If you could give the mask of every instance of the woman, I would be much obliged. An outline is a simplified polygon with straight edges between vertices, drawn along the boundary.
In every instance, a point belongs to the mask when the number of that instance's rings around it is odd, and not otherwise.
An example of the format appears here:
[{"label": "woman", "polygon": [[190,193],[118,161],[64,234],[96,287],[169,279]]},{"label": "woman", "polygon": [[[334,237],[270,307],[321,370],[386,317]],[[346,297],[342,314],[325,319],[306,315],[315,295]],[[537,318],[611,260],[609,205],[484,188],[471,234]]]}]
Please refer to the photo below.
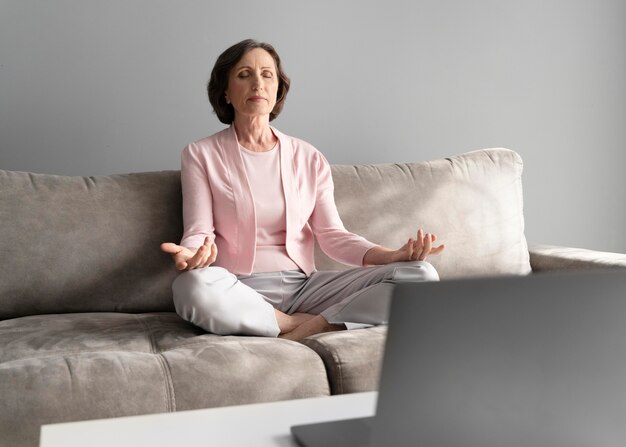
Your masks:
[{"label": "woman", "polygon": [[[231,127],[185,147],[181,157],[184,233],[181,244],[163,243],[160,249],[172,255],[177,268],[183,271],[173,283],[175,308],[180,316],[212,333],[276,336],[297,340],[316,333],[344,329],[354,324],[382,324],[386,322],[388,301],[395,282],[437,280],[437,271],[425,261],[427,255],[440,253],[445,246],[433,246],[436,236],[422,231],[397,250],[385,248],[347,231],[340,220],[334,201],[330,166],[322,154],[306,142],[283,134],[269,125],[282,109],[291,82],[282,70],[279,56],[271,45],[245,39],[224,51],[217,60],[208,83],[209,99],[219,120]],[[358,267],[342,272],[317,272],[313,258],[314,236],[324,252],[337,261]]]}]

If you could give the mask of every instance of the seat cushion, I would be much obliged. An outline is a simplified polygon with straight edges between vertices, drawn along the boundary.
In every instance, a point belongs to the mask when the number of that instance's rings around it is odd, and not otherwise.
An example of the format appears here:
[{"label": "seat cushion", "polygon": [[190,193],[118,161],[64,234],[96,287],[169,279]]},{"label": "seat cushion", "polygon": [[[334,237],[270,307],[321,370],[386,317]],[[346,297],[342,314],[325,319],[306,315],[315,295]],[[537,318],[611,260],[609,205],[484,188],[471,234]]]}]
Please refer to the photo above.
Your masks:
[{"label": "seat cushion", "polygon": [[[522,187],[522,160],[516,152],[505,149],[485,149],[435,161],[355,166],[332,166],[336,203],[345,226],[350,230],[367,238],[373,242],[395,249],[400,247],[421,228],[436,234],[447,248],[439,255],[428,258],[438,271],[441,279],[502,274],[530,274],[529,256],[524,230]],[[319,270],[340,270],[346,267],[329,259],[317,247],[316,264]]]},{"label": "seat cushion", "polygon": [[0,408],[0,439],[12,446],[37,446],[40,424],[192,409],[329,395],[329,387],[323,362],[316,353],[305,346],[291,341],[257,337],[219,336],[208,334],[171,313],[130,314],[113,313],[83,313],[32,316],[0,321],[0,394],[3,404]]},{"label": "seat cushion", "polygon": [[340,394],[358,392],[373,391],[378,389],[378,385],[387,330],[387,326],[377,326],[370,328],[324,333],[305,338],[302,342],[317,353],[323,360],[327,370],[332,394]]}]

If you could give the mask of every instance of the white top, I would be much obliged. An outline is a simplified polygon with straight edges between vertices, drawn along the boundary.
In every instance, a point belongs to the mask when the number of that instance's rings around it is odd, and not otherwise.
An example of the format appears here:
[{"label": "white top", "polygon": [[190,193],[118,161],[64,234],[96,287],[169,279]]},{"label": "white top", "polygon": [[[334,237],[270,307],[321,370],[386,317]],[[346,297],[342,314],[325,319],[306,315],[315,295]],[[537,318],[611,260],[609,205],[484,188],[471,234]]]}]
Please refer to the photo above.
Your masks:
[{"label": "white top", "polygon": [[288,255],[285,247],[286,235],[286,209],[280,167],[280,157],[278,142],[271,150],[263,152],[253,152],[240,145],[244,166],[254,201],[257,222],[256,229],[256,250],[253,268],[253,273],[293,270],[299,270],[298,266]]}]

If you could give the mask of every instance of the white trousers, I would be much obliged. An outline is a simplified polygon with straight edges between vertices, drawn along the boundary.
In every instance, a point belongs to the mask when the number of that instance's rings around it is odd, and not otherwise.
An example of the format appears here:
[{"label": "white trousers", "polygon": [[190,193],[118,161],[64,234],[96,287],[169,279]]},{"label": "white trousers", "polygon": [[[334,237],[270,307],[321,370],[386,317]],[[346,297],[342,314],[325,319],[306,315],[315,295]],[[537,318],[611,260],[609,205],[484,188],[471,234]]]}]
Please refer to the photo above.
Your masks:
[{"label": "white trousers", "polygon": [[351,323],[374,325],[387,323],[389,305],[394,286],[398,282],[437,281],[439,277],[433,266],[423,261],[392,263],[384,266],[358,267],[343,271],[318,271],[307,277],[302,271],[290,271],[258,273],[247,276],[237,276],[220,267],[211,267],[183,272],[175,280],[172,286],[176,311],[182,318],[212,333],[223,335],[252,335],[276,337],[280,332],[276,319],[274,308],[288,314],[299,312],[322,315],[330,324],[346,323],[349,328]]}]

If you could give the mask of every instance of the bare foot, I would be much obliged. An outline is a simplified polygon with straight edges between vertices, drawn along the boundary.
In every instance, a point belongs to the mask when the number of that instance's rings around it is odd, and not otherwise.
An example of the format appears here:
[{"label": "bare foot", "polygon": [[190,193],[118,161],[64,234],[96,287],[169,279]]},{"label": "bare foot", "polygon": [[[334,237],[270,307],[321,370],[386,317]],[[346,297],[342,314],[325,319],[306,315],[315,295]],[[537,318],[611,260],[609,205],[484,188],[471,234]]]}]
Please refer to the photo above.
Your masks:
[{"label": "bare foot", "polygon": [[284,334],[292,331],[310,319],[314,318],[316,315],[304,313],[295,313],[291,315],[286,314],[275,309],[276,318],[281,334]]},{"label": "bare foot", "polygon": [[290,340],[299,341],[309,336],[319,333],[343,330],[347,328],[342,324],[330,324],[321,315],[317,315],[312,318],[309,318],[304,322],[291,331],[279,335],[279,338],[282,338]]},{"label": "bare foot", "polygon": [[292,319],[295,323],[295,325],[294,329],[309,320],[317,316],[313,314],[301,313],[295,313],[291,315]]}]

